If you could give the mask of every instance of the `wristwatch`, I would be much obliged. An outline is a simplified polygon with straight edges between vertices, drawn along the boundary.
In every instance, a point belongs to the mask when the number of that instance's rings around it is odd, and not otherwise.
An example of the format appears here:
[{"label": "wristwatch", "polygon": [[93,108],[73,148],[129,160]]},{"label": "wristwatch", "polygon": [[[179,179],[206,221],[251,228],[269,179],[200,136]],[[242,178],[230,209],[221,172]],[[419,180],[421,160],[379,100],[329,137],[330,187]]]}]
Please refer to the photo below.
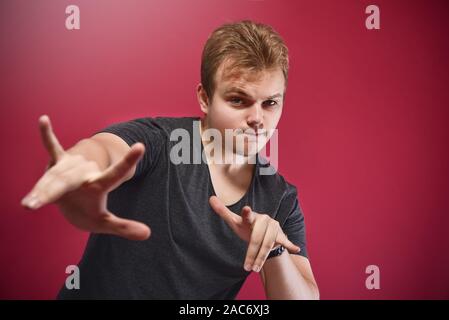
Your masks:
[{"label": "wristwatch", "polygon": [[271,250],[267,258],[268,259],[281,255],[284,252],[285,248],[285,247],[281,245]]}]

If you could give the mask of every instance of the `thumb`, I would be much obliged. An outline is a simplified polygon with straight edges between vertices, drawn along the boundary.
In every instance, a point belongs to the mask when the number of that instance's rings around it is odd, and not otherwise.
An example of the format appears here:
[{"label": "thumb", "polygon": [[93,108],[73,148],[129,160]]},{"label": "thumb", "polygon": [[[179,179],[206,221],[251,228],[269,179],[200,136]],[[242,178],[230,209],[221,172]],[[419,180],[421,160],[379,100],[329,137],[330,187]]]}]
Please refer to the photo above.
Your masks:
[{"label": "thumb", "polygon": [[251,207],[247,206],[244,206],[242,209],[241,214],[243,221],[251,225],[253,224],[255,219],[255,215],[254,211],[252,211]]},{"label": "thumb", "polygon": [[233,228],[239,223],[240,223],[242,219],[236,214],[229,210],[217,196],[211,196],[209,199],[209,203],[212,208],[227,224]]}]

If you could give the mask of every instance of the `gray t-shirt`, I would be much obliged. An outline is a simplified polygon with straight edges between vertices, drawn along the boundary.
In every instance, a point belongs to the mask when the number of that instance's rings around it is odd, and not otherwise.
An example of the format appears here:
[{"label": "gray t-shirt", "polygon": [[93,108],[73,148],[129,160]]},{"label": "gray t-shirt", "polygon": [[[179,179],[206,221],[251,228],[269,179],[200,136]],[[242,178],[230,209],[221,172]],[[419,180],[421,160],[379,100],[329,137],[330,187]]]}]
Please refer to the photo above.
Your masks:
[{"label": "gray t-shirt", "polygon": [[[179,142],[170,140],[170,133],[176,129],[186,129],[192,140],[199,138],[199,128],[195,124],[200,118],[190,117],[171,118],[165,117],[135,119],[127,122],[114,124],[100,131],[116,134],[130,145],[140,141],[146,145],[145,155],[138,164],[134,177],[123,184],[108,195],[108,209],[118,216],[143,222],[152,229],[151,237],[144,241],[131,241],[113,235],[91,234],[79,265],[80,273],[80,289],[67,290],[64,285],[58,295],[59,299],[234,299],[249,274],[243,267],[248,244],[237,236],[225,222],[211,208],[208,202],[209,197],[215,194],[207,164],[202,161],[198,164],[173,164],[170,160],[170,149]],[[307,257],[304,217],[297,196],[296,188],[277,173],[273,175],[260,175],[260,169],[270,165],[258,158],[251,184],[246,194],[236,203],[227,207],[238,215],[243,207],[248,204],[256,212],[268,214],[279,222],[289,239],[301,248],[300,255]],[[202,144],[190,143],[191,158],[193,163],[193,153],[197,151],[204,152]]]}]

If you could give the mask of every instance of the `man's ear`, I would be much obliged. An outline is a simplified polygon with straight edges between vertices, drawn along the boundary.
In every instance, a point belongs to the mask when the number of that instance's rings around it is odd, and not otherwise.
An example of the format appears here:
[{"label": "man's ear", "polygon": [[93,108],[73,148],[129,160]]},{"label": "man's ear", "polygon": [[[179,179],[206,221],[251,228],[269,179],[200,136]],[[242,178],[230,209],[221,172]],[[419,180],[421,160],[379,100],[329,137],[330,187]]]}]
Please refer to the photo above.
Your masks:
[{"label": "man's ear", "polygon": [[200,82],[197,87],[197,96],[200,107],[204,114],[206,114],[208,113],[209,101],[207,94],[204,88]]}]

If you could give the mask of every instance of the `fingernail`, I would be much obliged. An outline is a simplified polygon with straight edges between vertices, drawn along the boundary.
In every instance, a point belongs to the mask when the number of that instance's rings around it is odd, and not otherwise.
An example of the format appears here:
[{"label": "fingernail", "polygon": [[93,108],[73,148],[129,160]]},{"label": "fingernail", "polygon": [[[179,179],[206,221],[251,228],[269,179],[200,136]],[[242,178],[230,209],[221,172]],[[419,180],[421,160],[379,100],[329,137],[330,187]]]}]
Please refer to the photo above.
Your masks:
[{"label": "fingernail", "polygon": [[252,270],[251,265],[249,264],[245,264],[244,269],[249,272]]},{"label": "fingernail", "polygon": [[256,265],[254,265],[252,270],[255,272],[259,272],[260,267]]},{"label": "fingernail", "polygon": [[34,194],[29,193],[22,199],[22,203],[25,204],[34,196],[36,195]]},{"label": "fingernail", "polygon": [[26,196],[21,200],[21,205],[26,206],[28,202],[29,198],[30,197]]},{"label": "fingernail", "polygon": [[38,196],[32,196],[28,201],[28,206],[33,209],[37,209],[41,204],[40,200],[36,197]]}]

